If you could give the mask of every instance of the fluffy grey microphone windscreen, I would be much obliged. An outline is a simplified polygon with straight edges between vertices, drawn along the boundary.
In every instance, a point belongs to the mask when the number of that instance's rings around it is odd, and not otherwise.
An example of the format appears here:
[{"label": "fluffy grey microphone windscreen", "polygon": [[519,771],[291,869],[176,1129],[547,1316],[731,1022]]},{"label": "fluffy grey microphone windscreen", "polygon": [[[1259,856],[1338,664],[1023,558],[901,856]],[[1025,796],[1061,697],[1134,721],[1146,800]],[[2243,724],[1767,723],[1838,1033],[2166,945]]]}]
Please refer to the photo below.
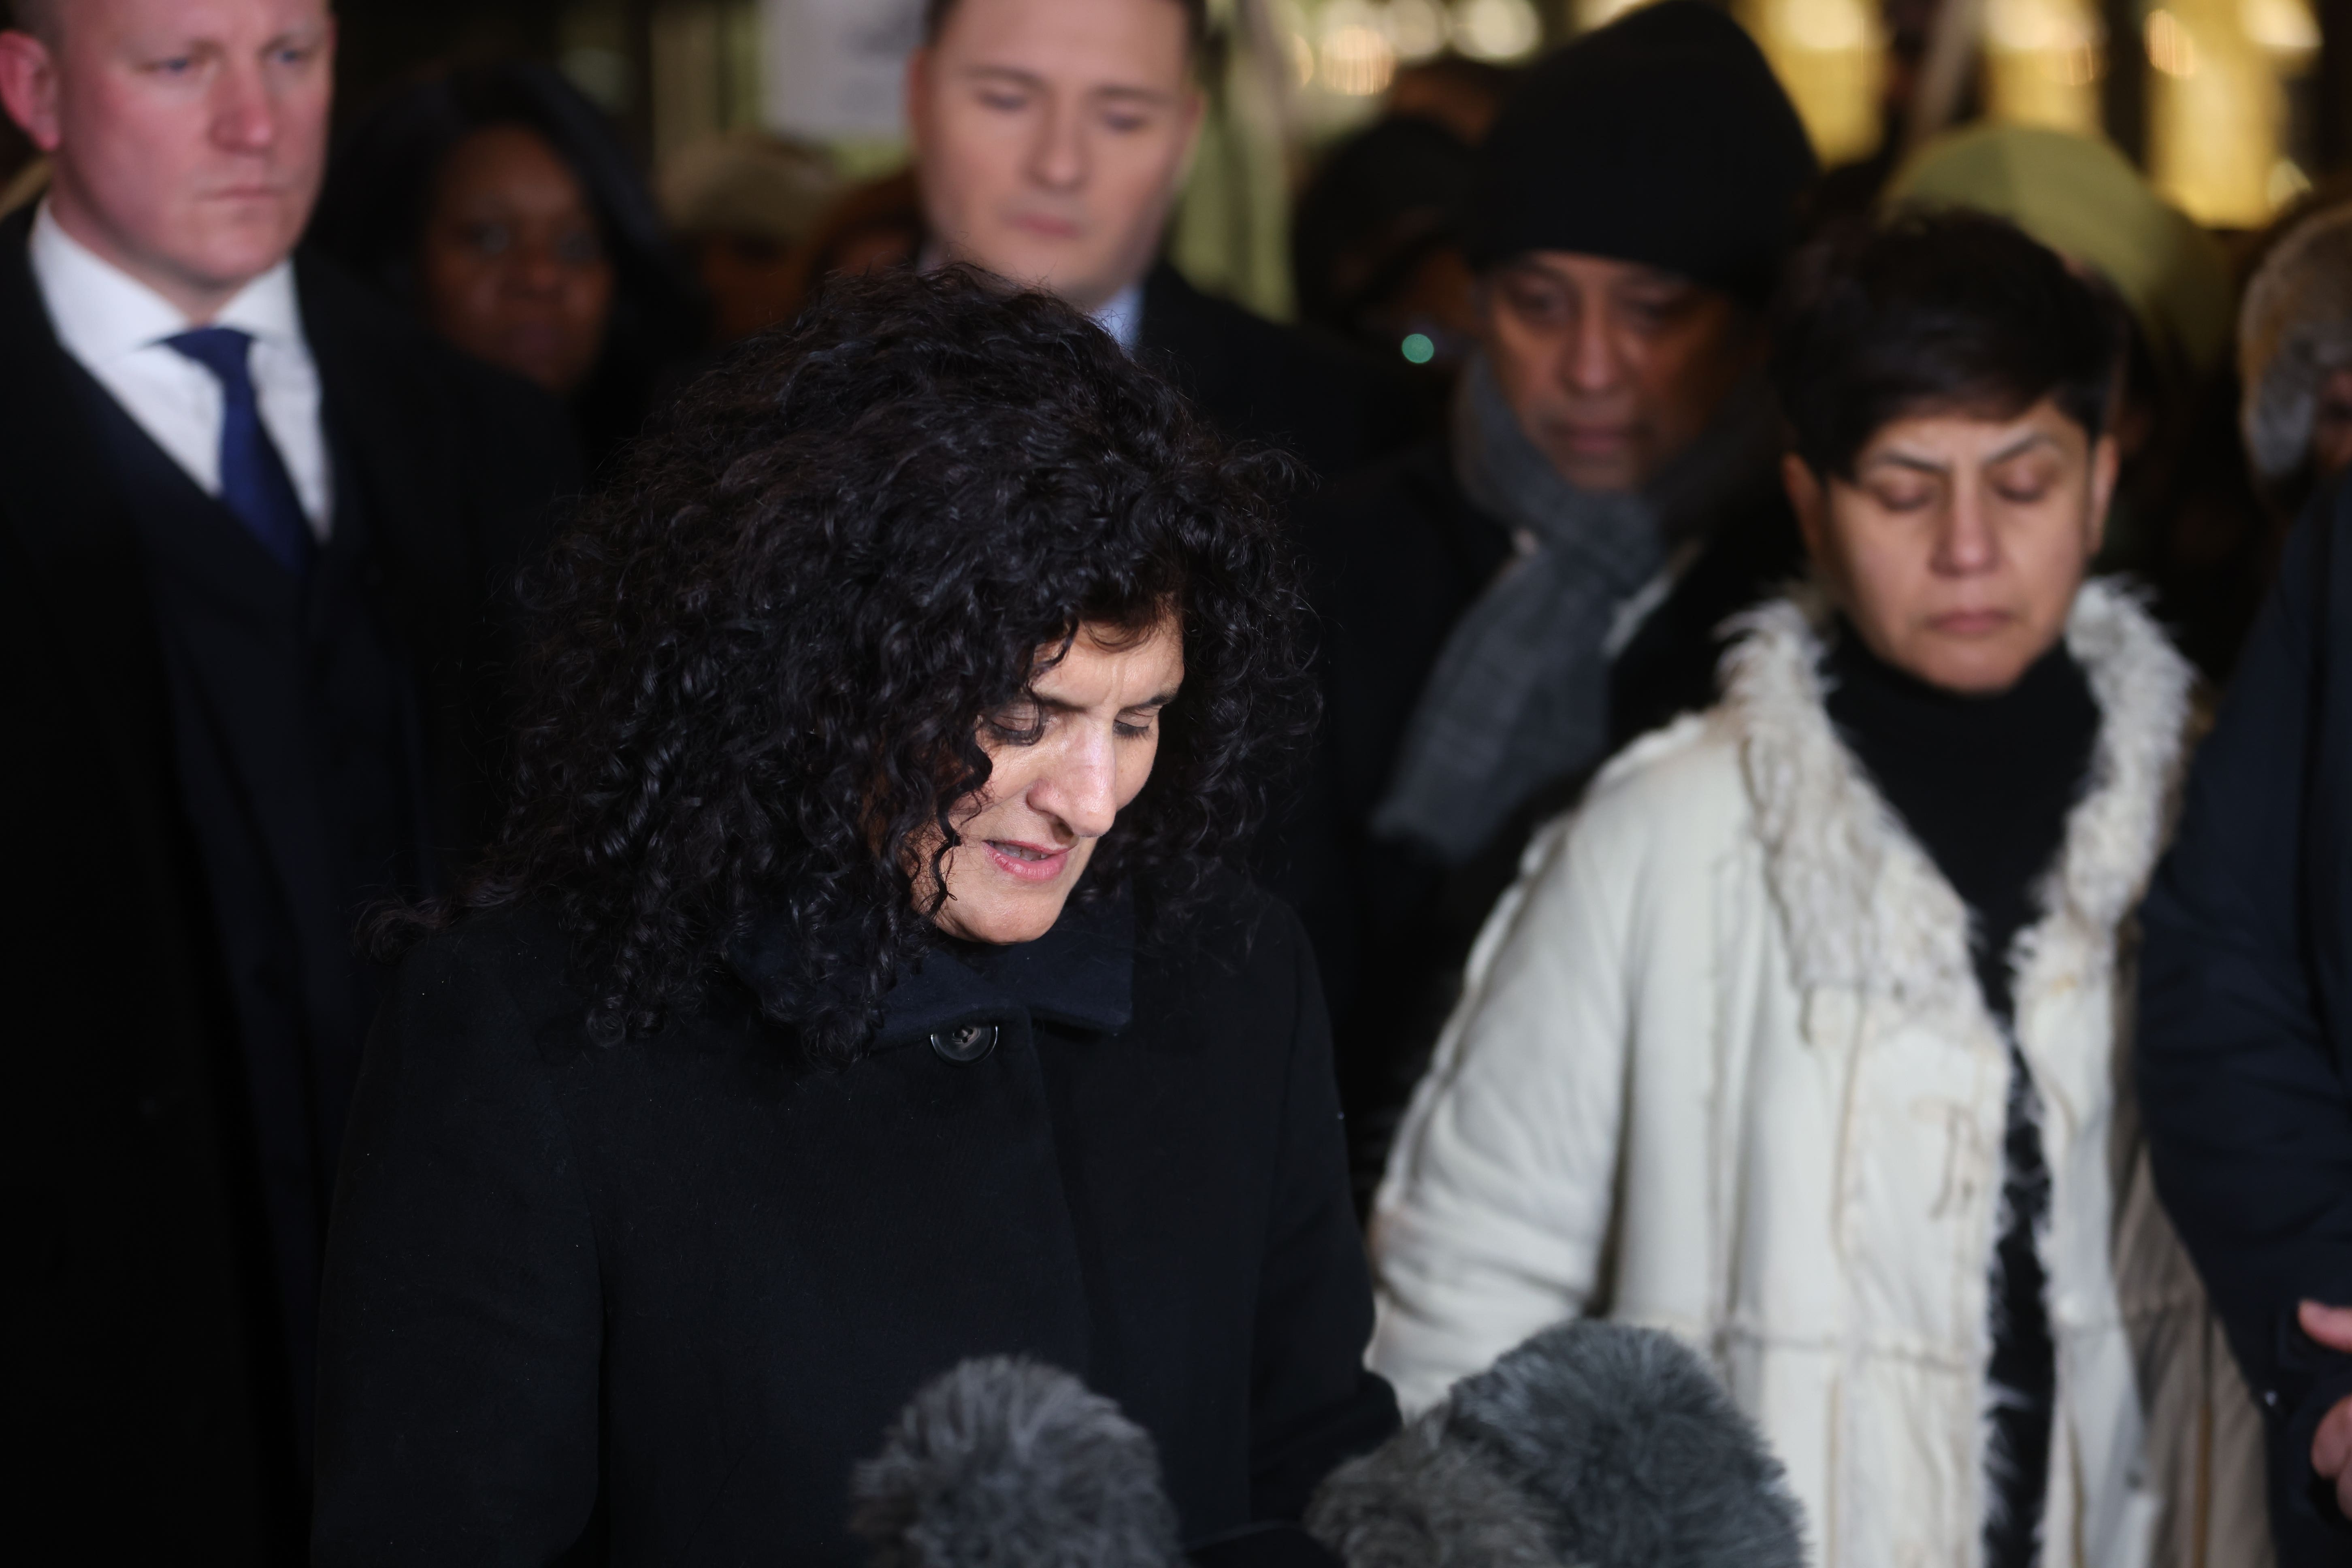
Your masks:
[{"label": "fluffy grey microphone windscreen", "polygon": [[871,1568],[1174,1568],[1181,1563],[1175,1514],[1162,1489],[1157,1454],[1148,1435],[1072,1375],[1034,1362],[1002,1357],[966,1361],[919,1391],[888,1432],[881,1453],[858,1467],[854,1477],[851,1529],[869,1544]]},{"label": "fluffy grey microphone windscreen", "polygon": [[1760,1435],[1696,1353],[1665,1333],[1582,1321],[1546,1330],[1454,1391],[1381,1450],[1335,1473],[1317,1499],[1308,1524],[1354,1568],[1401,1568],[1413,1563],[1494,1568],[1803,1568],[1801,1512]]}]

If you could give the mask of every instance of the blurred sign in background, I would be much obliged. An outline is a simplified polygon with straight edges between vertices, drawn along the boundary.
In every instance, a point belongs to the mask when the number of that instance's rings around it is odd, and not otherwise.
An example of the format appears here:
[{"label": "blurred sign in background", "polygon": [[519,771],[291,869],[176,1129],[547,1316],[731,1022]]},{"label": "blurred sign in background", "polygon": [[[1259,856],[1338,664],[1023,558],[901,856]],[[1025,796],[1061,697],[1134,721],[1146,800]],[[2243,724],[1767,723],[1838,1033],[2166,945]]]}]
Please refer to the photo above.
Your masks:
[{"label": "blurred sign in background", "polygon": [[919,39],[924,0],[762,0],[757,13],[762,34],[760,47],[764,114],[769,127],[789,134],[831,141],[889,142],[899,134],[903,111],[903,78],[907,56]]}]

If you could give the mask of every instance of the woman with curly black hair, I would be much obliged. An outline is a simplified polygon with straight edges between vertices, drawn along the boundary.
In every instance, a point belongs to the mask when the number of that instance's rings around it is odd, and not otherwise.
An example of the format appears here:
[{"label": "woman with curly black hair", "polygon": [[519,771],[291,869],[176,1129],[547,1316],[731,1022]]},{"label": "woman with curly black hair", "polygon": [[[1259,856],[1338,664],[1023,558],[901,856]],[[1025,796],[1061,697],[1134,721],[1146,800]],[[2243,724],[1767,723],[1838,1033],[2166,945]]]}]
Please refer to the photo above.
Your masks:
[{"label": "woman with curly black hair", "polygon": [[1024,1352],[1077,1371],[1151,1431],[1189,1538],[1246,1539],[1272,1563],[1315,1482],[1395,1423],[1388,1387],[1360,1368],[1370,1301],[1350,1208],[1320,991],[1296,920],[1231,869],[1264,807],[1267,778],[1312,721],[1295,589],[1257,460],[1224,448],[1173,394],[1082,317],[1036,294],[1003,299],[957,270],[840,284],[789,333],[755,340],[667,416],[543,570],[517,753],[518,805],[489,860],[464,893],[388,933],[409,950],[370,1047],[329,1247],[315,1542],[321,1564],[551,1561],[574,1549],[614,1562],[854,1563],[844,1524],[851,1466],[918,1385],[970,1354]]}]

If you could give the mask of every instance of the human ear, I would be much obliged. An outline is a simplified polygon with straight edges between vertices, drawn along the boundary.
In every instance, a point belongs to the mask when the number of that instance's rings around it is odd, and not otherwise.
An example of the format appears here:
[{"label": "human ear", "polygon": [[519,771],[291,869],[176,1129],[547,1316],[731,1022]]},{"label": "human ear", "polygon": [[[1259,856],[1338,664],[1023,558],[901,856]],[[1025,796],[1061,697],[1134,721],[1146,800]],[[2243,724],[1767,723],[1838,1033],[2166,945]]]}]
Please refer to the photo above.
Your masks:
[{"label": "human ear", "polygon": [[2120,451],[2117,440],[2112,434],[2102,435],[2092,448],[2090,465],[2090,500],[2085,554],[2086,559],[2096,556],[2102,547],[2120,464]]},{"label": "human ear", "polygon": [[11,30],[0,33],[0,103],[42,154],[55,154],[60,142],[56,62],[47,46],[28,32]]},{"label": "human ear", "polygon": [[1783,484],[1807,551],[1817,569],[1827,569],[1826,489],[1803,458],[1792,452],[1782,456],[1781,471]]}]

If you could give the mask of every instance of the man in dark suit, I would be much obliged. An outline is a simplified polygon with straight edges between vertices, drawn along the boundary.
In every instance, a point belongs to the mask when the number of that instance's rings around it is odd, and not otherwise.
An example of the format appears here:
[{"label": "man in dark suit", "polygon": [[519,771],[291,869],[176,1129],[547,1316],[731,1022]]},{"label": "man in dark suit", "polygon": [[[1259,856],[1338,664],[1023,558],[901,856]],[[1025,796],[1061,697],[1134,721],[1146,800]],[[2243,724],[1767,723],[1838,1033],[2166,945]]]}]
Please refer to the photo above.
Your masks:
[{"label": "man in dark suit", "polygon": [[1045,289],[1090,314],[1125,347],[1169,374],[1224,433],[1284,447],[1326,478],[1358,468],[1409,433],[1415,409],[1400,375],[1196,289],[1158,255],[1169,216],[1200,129],[1203,105],[1194,72],[1206,26],[1205,0],[928,0],[924,43],[908,62],[907,108],[932,260],[965,260],[1022,285]]},{"label": "man in dark suit", "polygon": [[503,590],[528,531],[578,474],[559,412],[530,390],[433,346],[340,277],[291,254],[319,184],[330,99],[334,26],[323,0],[17,0],[17,29],[0,35],[0,99],[55,167],[47,199],[0,226],[0,721],[10,746],[0,805],[14,847],[0,971],[14,1015],[0,1068],[0,1194],[13,1269],[0,1377],[19,1458],[9,1469],[11,1545],[41,1560],[297,1561],[303,1554],[320,1239],[375,976],[354,952],[355,923],[373,901],[432,891],[495,812],[486,770],[498,753]]}]

